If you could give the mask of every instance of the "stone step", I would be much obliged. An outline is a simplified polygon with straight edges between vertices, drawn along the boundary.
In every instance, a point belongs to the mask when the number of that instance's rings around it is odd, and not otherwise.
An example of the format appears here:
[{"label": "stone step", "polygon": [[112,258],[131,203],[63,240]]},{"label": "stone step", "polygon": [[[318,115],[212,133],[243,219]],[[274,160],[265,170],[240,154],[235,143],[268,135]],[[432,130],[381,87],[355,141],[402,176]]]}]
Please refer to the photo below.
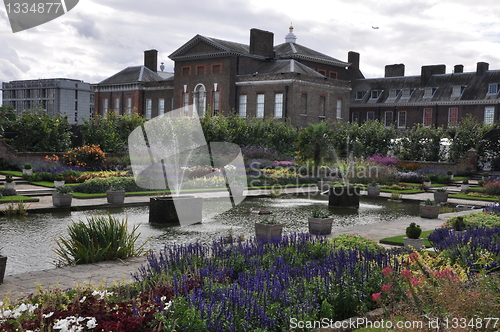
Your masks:
[{"label": "stone step", "polygon": [[20,189],[16,188],[16,191],[18,195],[26,196],[30,197],[35,196],[48,196],[53,195],[51,194],[55,192],[55,189],[51,188],[29,189]]}]

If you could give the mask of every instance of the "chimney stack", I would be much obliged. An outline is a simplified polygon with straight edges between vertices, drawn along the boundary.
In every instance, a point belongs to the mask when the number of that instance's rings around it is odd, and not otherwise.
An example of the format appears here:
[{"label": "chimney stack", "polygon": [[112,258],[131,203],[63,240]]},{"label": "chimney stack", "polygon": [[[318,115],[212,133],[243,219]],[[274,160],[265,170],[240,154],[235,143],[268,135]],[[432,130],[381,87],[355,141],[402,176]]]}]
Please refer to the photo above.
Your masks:
[{"label": "chimney stack", "polygon": [[483,62],[479,62],[478,61],[477,66],[476,76],[482,76],[488,69],[489,71],[489,63]]},{"label": "chimney stack", "polygon": [[463,65],[459,64],[458,64],[454,66],[454,73],[463,73],[464,67]]},{"label": "chimney stack", "polygon": [[354,69],[359,70],[360,58],[360,54],[356,52],[352,51],[349,51],[348,54],[348,62],[352,64],[351,65],[350,68]]},{"label": "chimney stack", "polygon": [[154,49],[150,49],[152,50],[148,50],[144,51],[144,66],[148,68],[152,71],[156,73],[157,71],[157,57],[158,51]]},{"label": "chimney stack", "polygon": [[404,76],[405,70],[405,65],[403,64],[394,64],[392,65],[386,65],[385,68],[385,77],[399,77]]},{"label": "chimney stack", "polygon": [[253,54],[263,56],[267,58],[274,58],[274,33],[254,28],[250,29],[250,53]]},{"label": "chimney stack", "polygon": [[439,65],[435,65],[423,66],[421,68],[421,86],[425,86],[429,80],[432,75],[441,74],[445,74],[446,72],[446,66],[443,64]]}]

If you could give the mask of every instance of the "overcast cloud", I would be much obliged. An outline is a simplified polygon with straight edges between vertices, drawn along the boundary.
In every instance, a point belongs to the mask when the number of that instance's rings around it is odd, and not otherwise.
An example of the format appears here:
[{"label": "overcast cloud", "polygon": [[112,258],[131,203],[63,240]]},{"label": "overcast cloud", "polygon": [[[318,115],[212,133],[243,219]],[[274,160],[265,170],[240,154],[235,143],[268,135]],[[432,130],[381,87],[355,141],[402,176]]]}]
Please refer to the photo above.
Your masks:
[{"label": "overcast cloud", "polygon": [[146,0],[80,0],[77,6],[63,16],[40,26],[13,34],[4,8],[0,4],[0,82],[29,79],[63,77],[83,80],[90,83],[96,83],[127,67],[143,64],[143,50],[158,49],[160,62],[165,62],[166,71],[173,71],[173,62],[167,57],[196,34],[248,44],[250,28],[258,28],[274,32],[276,45],[282,43],[292,22],[298,43],[346,62],[348,50],[359,52],[361,56],[360,67],[365,77],[382,77],[386,64],[405,63],[407,75],[418,75],[422,65],[445,64],[449,73],[455,64],[464,64],[464,71],[475,71],[477,62],[484,61],[490,63],[490,69],[500,69],[500,6],[493,0],[472,1],[466,0],[389,0],[384,2],[372,0],[336,0],[326,1],[310,0],[304,3],[281,0],[251,0],[247,1],[225,0],[206,1],[194,0],[189,2]]}]

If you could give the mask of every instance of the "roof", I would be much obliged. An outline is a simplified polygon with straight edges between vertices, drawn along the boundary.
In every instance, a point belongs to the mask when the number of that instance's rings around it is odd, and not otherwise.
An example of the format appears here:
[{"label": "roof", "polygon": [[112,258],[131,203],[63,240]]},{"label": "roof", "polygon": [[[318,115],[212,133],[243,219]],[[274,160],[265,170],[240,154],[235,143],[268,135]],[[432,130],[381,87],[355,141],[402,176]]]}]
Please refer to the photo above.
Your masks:
[{"label": "roof", "polygon": [[311,49],[296,43],[288,42],[274,47],[278,58],[285,59],[289,58],[292,59],[300,59],[329,64],[339,66],[346,67],[350,65],[350,63],[342,61],[324,54]]},{"label": "roof", "polygon": [[[257,67],[253,72],[257,72],[260,74],[269,74],[294,73],[298,73],[315,77],[324,78],[324,76],[318,72],[303,64],[295,60],[289,59],[285,60],[280,60],[265,62]],[[246,74],[251,74],[250,72]]]},{"label": "roof", "polygon": [[144,66],[136,66],[132,67],[128,67],[119,72],[112,76],[98,83],[99,85],[103,85],[124,84],[129,83],[144,82],[161,81],[162,77],[148,68]]},{"label": "roof", "polygon": [[189,50],[199,43],[203,42],[213,47],[213,49],[209,51],[205,50],[198,52],[190,53],[186,56],[190,57],[203,56],[218,54],[249,54],[249,46],[239,43],[222,40],[208,37],[204,36],[198,34],[175,51],[168,57],[171,59],[179,59],[183,57]]},{"label": "roof", "polygon": [[[368,79],[359,79],[353,82],[353,92],[351,98],[351,106],[357,107],[364,106],[411,106],[445,104],[461,104],[484,103],[485,100],[495,103],[500,103],[499,94],[488,94],[489,84],[500,84],[500,70],[490,70],[479,76],[474,72],[431,75],[428,81],[423,86],[421,82],[421,76],[406,76]],[[402,93],[404,89],[409,89],[410,93],[409,98],[404,98]],[[458,94],[453,94],[454,87]],[[377,90],[379,93],[370,93]],[[426,95],[426,90],[431,93]],[[390,95],[391,89],[394,94]],[[363,97],[358,99],[364,93]]]}]

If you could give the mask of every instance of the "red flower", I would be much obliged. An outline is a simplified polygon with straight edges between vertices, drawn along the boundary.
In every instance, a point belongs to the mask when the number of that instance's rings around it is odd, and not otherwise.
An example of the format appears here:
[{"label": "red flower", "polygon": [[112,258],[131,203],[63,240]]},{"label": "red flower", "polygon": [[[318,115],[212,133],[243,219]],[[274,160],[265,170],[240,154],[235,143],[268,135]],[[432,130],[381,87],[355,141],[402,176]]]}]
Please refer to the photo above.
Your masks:
[{"label": "red flower", "polygon": [[385,284],[387,285],[383,285],[382,288],[382,292],[388,293],[386,292],[389,292],[391,289],[391,285],[389,284]]},{"label": "red flower", "polygon": [[380,293],[373,293],[372,296],[372,300],[376,302],[378,302],[380,299],[382,295],[382,293],[378,292]]}]

